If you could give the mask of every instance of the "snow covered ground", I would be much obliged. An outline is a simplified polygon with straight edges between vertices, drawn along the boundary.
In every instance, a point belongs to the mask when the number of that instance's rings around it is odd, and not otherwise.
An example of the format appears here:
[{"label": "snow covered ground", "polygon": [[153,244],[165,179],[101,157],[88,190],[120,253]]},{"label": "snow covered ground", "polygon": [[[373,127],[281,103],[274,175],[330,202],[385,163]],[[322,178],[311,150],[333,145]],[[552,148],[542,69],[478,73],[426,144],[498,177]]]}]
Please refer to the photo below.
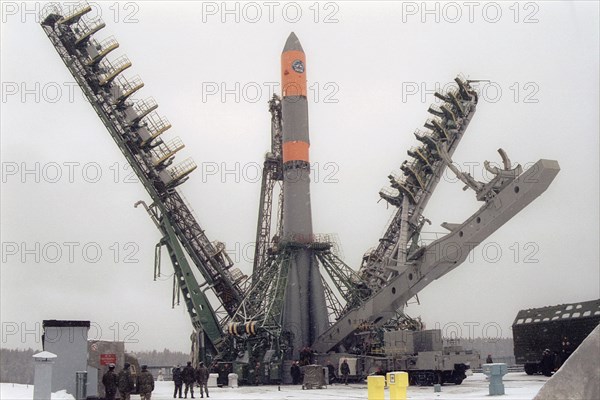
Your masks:
[{"label": "snow covered ground", "polygon": [[[34,386],[30,385],[7,383],[0,383],[0,400],[11,400],[32,399]],[[74,397],[62,390],[55,393],[52,393],[51,398],[53,400],[74,400]]]},{"label": "snow covered ground", "polygon": [[[280,391],[277,386],[241,387],[236,389],[228,388],[209,388],[211,399],[229,399],[259,400],[282,399],[320,400],[335,399],[339,400],[352,399],[367,399],[367,388],[366,384],[331,385],[326,389],[302,390],[300,386],[282,386]],[[467,378],[460,386],[450,385],[443,386],[441,393],[434,393],[433,387],[408,387],[408,399],[424,399],[489,400],[488,389],[488,382],[483,374],[477,373]],[[500,400],[532,400],[548,378],[541,376],[528,376],[524,373],[509,373],[504,378],[506,395],[497,397]],[[33,394],[33,386],[2,383],[0,399],[5,400],[31,399]],[[152,396],[152,400],[163,400],[172,399],[173,382],[156,382],[156,387]],[[63,392],[59,392],[52,395],[52,399],[73,399]],[[199,392],[196,388],[195,397],[199,399]],[[140,399],[137,395],[132,396],[132,400]],[[390,398],[386,389],[386,399]]]},{"label": "snow covered ground", "polygon": [[[320,400],[335,399],[339,400],[352,399],[367,399],[367,385],[365,384],[331,385],[324,389],[302,390],[300,386],[281,386],[281,391],[275,386],[241,387],[236,389],[228,388],[209,388],[210,398],[233,400],[239,399],[250,400],[282,399],[288,400]],[[409,399],[432,399],[489,400],[488,387],[489,382],[485,380],[485,375],[476,373],[465,380],[461,386],[452,385],[442,386],[442,393],[434,393],[433,387],[409,387],[407,393]],[[541,376],[528,376],[524,373],[509,373],[505,378],[506,395],[498,398],[502,400],[532,400],[548,378]],[[158,382],[152,397],[153,400],[163,400],[172,399],[173,387],[172,382]],[[389,394],[386,389],[386,399],[389,399]],[[197,399],[199,393],[195,391]]]}]

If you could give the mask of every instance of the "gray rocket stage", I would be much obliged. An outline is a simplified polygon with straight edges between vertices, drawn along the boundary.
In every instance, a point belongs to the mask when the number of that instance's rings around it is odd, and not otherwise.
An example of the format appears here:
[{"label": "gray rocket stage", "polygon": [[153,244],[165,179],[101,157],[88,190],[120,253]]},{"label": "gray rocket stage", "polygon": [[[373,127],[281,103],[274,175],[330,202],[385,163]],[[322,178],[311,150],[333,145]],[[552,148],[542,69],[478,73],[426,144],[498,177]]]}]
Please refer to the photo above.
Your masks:
[{"label": "gray rocket stage", "polygon": [[295,249],[292,253],[288,277],[282,318],[284,330],[291,333],[295,357],[302,348],[307,347],[328,327],[328,316],[323,285],[318,263],[311,246],[313,238],[310,192],[310,179],[308,109],[306,69],[305,53],[296,35],[291,33],[286,42],[281,56],[282,96],[283,166],[284,170],[283,189],[284,194],[283,213],[283,240],[292,245]]}]

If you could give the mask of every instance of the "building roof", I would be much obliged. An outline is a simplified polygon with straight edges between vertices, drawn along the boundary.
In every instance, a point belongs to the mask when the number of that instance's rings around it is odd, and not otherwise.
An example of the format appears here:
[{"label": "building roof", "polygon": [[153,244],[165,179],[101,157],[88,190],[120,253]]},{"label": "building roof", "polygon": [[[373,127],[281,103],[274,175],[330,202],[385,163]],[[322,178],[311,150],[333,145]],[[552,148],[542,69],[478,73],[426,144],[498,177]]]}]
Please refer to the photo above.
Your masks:
[{"label": "building roof", "polygon": [[49,327],[90,327],[90,321],[63,320],[43,320],[43,326],[44,328]]},{"label": "building roof", "polygon": [[57,355],[53,353],[46,351],[42,351],[42,352],[35,354],[31,357],[33,357],[36,359],[52,359],[57,358]]},{"label": "building roof", "polygon": [[591,301],[563,304],[532,309],[528,309],[519,311],[512,326],[517,325],[535,323],[541,323],[560,320],[564,320],[585,318],[594,317],[600,319],[600,299]]}]

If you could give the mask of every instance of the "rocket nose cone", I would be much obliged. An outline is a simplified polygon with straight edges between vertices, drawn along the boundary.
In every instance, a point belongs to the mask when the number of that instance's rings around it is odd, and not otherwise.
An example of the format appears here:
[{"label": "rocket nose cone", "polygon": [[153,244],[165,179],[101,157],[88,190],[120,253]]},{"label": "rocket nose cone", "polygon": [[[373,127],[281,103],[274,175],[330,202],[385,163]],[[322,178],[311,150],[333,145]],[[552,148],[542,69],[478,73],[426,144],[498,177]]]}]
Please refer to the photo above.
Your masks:
[{"label": "rocket nose cone", "polygon": [[294,32],[291,32],[287,40],[283,49],[283,52],[296,50],[294,51],[299,51],[303,52],[303,49],[298,38],[297,37]]}]

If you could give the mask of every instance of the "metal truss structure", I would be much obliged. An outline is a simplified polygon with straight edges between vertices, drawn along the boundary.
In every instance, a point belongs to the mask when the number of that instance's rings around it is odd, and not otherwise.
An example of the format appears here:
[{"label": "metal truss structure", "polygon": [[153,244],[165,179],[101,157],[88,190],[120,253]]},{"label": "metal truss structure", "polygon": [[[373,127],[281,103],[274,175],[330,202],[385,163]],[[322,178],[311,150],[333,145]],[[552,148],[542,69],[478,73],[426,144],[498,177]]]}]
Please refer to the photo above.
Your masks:
[{"label": "metal truss structure", "polygon": [[[381,191],[379,196],[398,209],[375,250],[366,254],[358,272],[348,266],[334,252],[332,238],[316,237],[301,243],[282,237],[283,206],[282,119],[281,99],[275,95],[269,103],[271,118],[271,149],[265,156],[256,235],[256,246],[252,276],[248,279],[233,264],[222,243],[209,240],[178,189],[196,167],[191,158],[174,165],[174,157],[184,146],[179,138],[167,139],[165,134],[171,126],[167,119],[158,115],[155,99],[131,100],[144,85],[140,78],[125,76],[132,64],[126,56],[112,57],[119,44],[112,36],[98,41],[96,37],[106,25],[100,20],[91,21],[83,17],[92,9],[85,2],[66,13],[56,5],[46,6],[41,22],[43,29],[98,116],[150,195],[151,205],[139,201],[163,236],[156,249],[156,272],[164,245],[174,267],[174,300],[181,292],[195,331],[199,359],[221,358],[244,363],[267,359],[279,365],[292,354],[294,331],[284,329],[282,318],[290,264],[295,252],[308,249],[321,274],[329,323],[324,332],[313,341],[312,350],[323,353],[361,347],[361,332],[399,326],[419,327],[419,321],[401,318],[404,306],[426,286],[460,265],[474,248],[545,191],[560,169],[556,161],[540,160],[524,173],[520,166],[513,167],[505,152],[500,150],[504,168],[485,166],[495,177],[489,182],[479,182],[453,165],[452,157],[475,112],[478,98],[469,81],[458,76],[455,89],[435,94],[442,105],[432,105],[428,111],[433,115],[415,135],[420,145],[408,151],[409,159],[400,165],[401,173],[389,175],[391,187]],[[446,167],[450,168],[483,205],[464,222],[442,224],[450,233],[425,246],[419,236],[427,220],[422,214]],[[205,292],[211,289],[220,304],[211,304]],[[194,274],[197,270],[205,281],[200,284]],[[280,193],[275,208],[276,187]]]}]

